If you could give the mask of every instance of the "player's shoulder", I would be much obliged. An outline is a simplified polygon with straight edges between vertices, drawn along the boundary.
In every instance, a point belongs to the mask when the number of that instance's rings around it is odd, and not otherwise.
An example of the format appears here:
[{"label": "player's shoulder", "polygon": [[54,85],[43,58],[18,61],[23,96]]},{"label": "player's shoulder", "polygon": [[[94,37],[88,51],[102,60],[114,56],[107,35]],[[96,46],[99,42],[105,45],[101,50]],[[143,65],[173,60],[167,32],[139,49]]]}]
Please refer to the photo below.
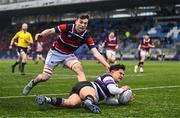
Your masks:
[{"label": "player's shoulder", "polygon": [[85,30],[82,34],[83,37],[87,37],[87,38],[91,37],[91,33],[87,30]]},{"label": "player's shoulder", "polygon": [[19,31],[15,34],[17,35],[22,34],[22,31]]},{"label": "player's shoulder", "polygon": [[101,79],[105,80],[110,79],[110,80],[114,80],[111,74],[107,73],[103,73],[101,76]]},{"label": "player's shoulder", "polygon": [[61,24],[57,25],[61,27],[65,27],[69,24],[63,23]]},{"label": "player's shoulder", "polygon": [[60,24],[59,27],[61,30],[62,31],[71,31],[73,27],[73,24],[69,24],[63,23],[64,24]]},{"label": "player's shoulder", "polygon": [[75,24],[70,23],[68,24],[63,24],[67,26],[68,27],[72,27],[70,28],[75,27]]},{"label": "player's shoulder", "polygon": [[29,35],[31,35],[31,33],[29,32],[26,33]]}]

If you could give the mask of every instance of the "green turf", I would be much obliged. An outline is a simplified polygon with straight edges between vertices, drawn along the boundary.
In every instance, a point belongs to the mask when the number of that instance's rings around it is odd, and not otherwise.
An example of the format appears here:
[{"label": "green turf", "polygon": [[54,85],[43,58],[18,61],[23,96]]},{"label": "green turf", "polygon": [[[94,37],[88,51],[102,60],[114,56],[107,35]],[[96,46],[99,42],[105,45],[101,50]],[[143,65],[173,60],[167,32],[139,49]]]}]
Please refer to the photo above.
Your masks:
[{"label": "green turf", "polygon": [[[120,61],[127,65],[126,74],[123,81],[120,85],[129,85],[135,89],[141,88],[160,87],[160,86],[165,88],[160,88],[137,90],[133,90],[136,95],[136,101],[127,105],[109,106],[103,103],[104,102],[100,103],[100,107],[102,110],[102,114],[95,114],[89,113],[82,108],[64,109],[66,108],[57,108],[50,105],[39,106],[35,104],[33,96],[26,97],[22,97],[22,90],[25,85],[26,84],[39,73],[41,72],[43,67],[43,63],[35,64],[31,61],[29,61],[26,67],[26,75],[22,77],[19,73],[17,69],[14,74],[11,73],[10,68],[11,64],[16,60],[0,60],[0,117],[50,117],[71,118],[76,117],[91,118],[99,118],[103,117],[110,118],[138,117],[161,118],[165,118],[180,117],[180,62],[176,61],[164,61],[166,62],[149,61],[145,63],[145,73],[134,73],[133,68],[137,61]],[[57,67],[51,80],[40,84],[33,89],[30,95],[60,94],[55,96],[66,97],[68,92],[70,91],[76,80],[74,73],[65,68]],[[81,61],[88,80],[94,80],[96,76],[100,74],[105,71],[103,67],[95,61]],[[2,98],[7,96],[13,96],[10,98]]]}]

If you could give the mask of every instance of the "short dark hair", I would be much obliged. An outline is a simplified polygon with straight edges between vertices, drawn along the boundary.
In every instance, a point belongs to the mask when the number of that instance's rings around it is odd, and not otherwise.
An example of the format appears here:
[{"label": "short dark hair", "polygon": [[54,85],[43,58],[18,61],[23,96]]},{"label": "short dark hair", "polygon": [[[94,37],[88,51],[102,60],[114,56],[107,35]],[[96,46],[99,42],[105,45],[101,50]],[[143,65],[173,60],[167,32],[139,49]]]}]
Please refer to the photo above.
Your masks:
[{"label": "short dark hair", "polygon": [[121,64],[114,64],[116,65],[111,65],[109,69],[110,73],[112,70],[117,70],[121,69],[125,71],[125,65]]},{"label": "short dark hair", "polygon": [[77,15],[77,20],[78,18],[83,19],[88,19],[88,21],[90,17],[89,14],[85,13],[80,13],[82,14]]},{"label": "short dark hair", "polygon": [[148,33],[143,34],[149,36],[149,33]]}]

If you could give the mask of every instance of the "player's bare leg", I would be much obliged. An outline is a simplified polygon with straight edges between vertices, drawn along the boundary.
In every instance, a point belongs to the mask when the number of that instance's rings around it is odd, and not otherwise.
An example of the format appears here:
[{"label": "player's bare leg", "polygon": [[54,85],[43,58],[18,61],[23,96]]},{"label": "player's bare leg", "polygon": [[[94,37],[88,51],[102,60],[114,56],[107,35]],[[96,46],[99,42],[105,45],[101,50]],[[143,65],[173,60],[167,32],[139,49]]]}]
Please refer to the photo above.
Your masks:
[{"label": "player's bare leg", "polygon": [[86,79],[82,66],[80,62],[76,60],[71,60],[73,61],[68,61],[66,64],[66,66],[74,71],[77,75],[78,80],[79,82],[82,81],[86,81]]},{"label": "player's bare leg", "polygon": [[40,61],[41,59],[44,63],[45,59],[43,56],[44,55],[40,55]]},{"label": "player's bare leg", "polygon": [[145,56],[142,56],[139,64],[139,70],[141,73],[144,72],[144,68],[143,70],[144,66]]},{"label": "player's bare leg", "polygon": [[25,52],[21,52],[21,54],[20,54],[22,58],[21,65],[21,69],[20,67],[21,71],[20,69],[21,75],[25,75],[24,69],[25,67],[25,65],[27,61],[27,56]]},{"label": "player's bare leg", "polygon": [[54,105],[52,106],[63,107],[73,107],[80,106],[81,102],[81,97],[80,99],[79,95],[74,93],[75,94],[70,95],[67,99],[61,98],[56,98],[44,96],[37,96],[35,100],[38,105],[42,105],[46,103],[49,104]]},{"label": "player's bare leg", "polygon": [[135,65],[134,70],[135,73],[137,73],[139,69],[139,72],[141,72],[145,71],[143,69],[144,66],[145,56],[141,56],[141,58],[138,64],[139,65]]},{"label": "player's bare leg", "polygon": [[90,87],[91,86],[88,86],[84,87],[81,89],[79,94],[81,98],[81,99],[85,100],[83,102],[83,106],[88,110],[94,113],[100,113],[101,111],[101,110],[95,103],[96,99],[95,95],[96,97],[96,94],[94,88]]},{"label": "player's bare leg", "polygon": [[116,62],[116,58],[112,56],[112,58],[111,56],[108,60],[109,64],[115,64]]},{"label": "player's bare leg", "polygon": [[15,60],[17,61],[11,66],[12,73],[16,72],[15,71],[15,67],[20,63],[19,60]]},{"label": "player's bare leg", "polygon": [[35,60],[35,64],[38,64],[39,60],[39,54],[37,54],[37,56]]},{"label": "player's bare leg", "polygon": [[38,83],[43,82],[49,80],[52,75],[53,71],[54,70],[47,65],[45,65],[43,71],[43,73],[38,75],[35,79],[31,80],[24,88],[23,91],[23,95],[25,95],[25,96],[29,94],[32,88],[38,84]]},{"label": "player's bare leg", "polygon": [[18,55],[18,58],[15,63],[11,66],[12,72],[13,73],[15,72],[15,68],[18,64],[20,67],[21,63],[22,60],[20,55]]},{"label": "player's bare leg", "polygon": [[70,96],[69,97],[68,99],[60,98],[54,98],[43,96],[37,96],[35,100],[37,104],[42,105],[46,103],[51,104],[55,106],[64,107],[73,107],[80,106],[80,105],[82,101],[80,100],[83,100],[83,106],[88,110],[94,113],[99,113],[101,112],[100,108],[96,105],[94,104],[95,102],[95,91],[92,87],[86,86],[88,87],[83,87],[80,91],[79,95],[75,93]]}]

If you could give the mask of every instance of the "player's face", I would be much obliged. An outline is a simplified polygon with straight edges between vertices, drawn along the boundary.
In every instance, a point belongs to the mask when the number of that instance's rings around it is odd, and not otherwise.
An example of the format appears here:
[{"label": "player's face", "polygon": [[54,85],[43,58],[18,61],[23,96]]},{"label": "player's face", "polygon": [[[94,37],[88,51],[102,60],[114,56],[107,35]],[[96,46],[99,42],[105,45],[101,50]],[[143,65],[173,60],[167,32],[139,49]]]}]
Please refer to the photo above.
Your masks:
[{"label": "player's face", "polygon": [[28,25],[24,23],[23,25],[22,23],[22,29],[23,31],[27,31],[28,27]]},{"label": "player's face", "polygon": [[111,32],[109,36],[111,37],[109,38],[114,38],[115,35],[114,32]]},{"label": "player's face", "polygon": [[88,23],[88,19],[82,19],[78,18],[75,23],[76,25],[76,27],[75,28],[78,33],[84,32],[86,30]]},{"label": "player's face", "polygon": [[124,74],[124,70],[120,69],[116,71],[115,72],[114,70],[112,75],[116,82],[120,82],[123,78],[125,73]]},{"label": "player's face", "polygon": [[147,39],[145,40],[149,39],[149,36],[148,35],[144,35],[144,39]]}]

